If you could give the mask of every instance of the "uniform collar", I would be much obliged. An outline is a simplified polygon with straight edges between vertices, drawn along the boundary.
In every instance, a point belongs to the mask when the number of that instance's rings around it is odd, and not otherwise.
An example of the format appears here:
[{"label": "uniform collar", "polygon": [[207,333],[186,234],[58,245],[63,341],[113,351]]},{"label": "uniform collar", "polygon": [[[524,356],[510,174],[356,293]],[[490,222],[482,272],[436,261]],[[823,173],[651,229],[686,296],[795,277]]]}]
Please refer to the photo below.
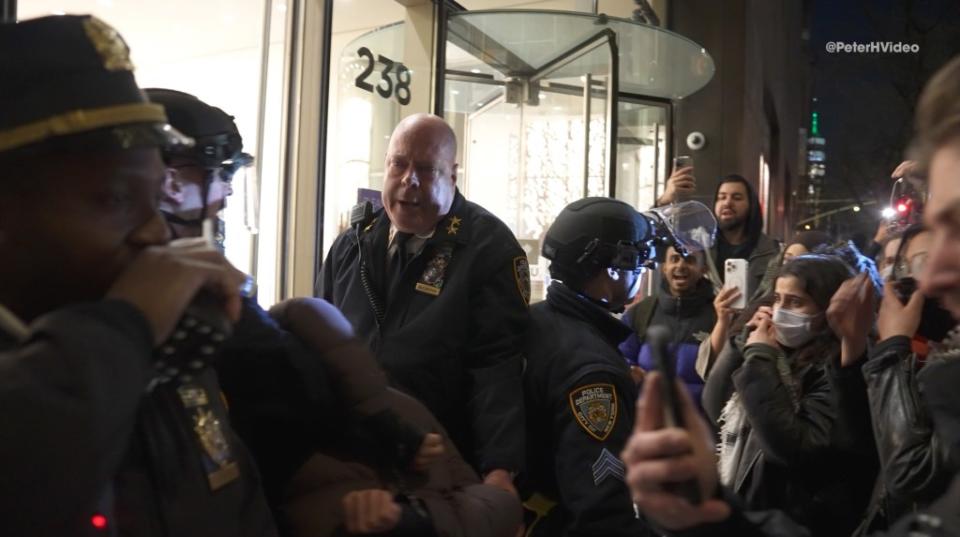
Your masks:
[{"label": "uniform collar", "polygon": [[449,211],[436,227],[433,238],[440,241],[456,242],[461,244],[465,244],[469,242],[470,224],[466,214],[467,208],[467,202],[457,188],[454,200]]},{"label": "uniform collar", "polygon": [[[429,236],[420,237],[429,242],[454,242],[462,244],[469,244],[470,228],[470,223],[467,217],[468,204],[458,189],[453,202],[449,211],[440,221]],[[392,225],[383,208],[377,211],[375,218],[361,231],[361,236],[377,231],[381,226],[386,228],[388,246],[393,239]]]},{"label": "uniform collar", "polygon": [[584,320],[599,330],[604,337],[615,347],[624,341],[633,333],[631,329],[622,323],[608,311],[588,298],[580,294],[558,281],[550,283],[547,294],[547,302],[561,313]]}]

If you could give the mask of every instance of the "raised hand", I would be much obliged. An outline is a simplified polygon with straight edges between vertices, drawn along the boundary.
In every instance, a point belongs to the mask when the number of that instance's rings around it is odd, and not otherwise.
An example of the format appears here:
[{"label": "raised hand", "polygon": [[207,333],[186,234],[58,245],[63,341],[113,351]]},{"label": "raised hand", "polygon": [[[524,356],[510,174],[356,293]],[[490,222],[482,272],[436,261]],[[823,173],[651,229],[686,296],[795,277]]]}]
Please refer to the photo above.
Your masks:
[{"label": "raised hand", "polygon": [[153,329],[154,339],[157,344],[166,340],[187,306],[201,289],[205,290],[221,298],[225,315],[234,322],[239,319],[241,308],[240,289],[247,277],[227,261],[223,254],[202,238],[173,240],[169,245],[149,247],[140,252],[130,265],[117,278],[106,294],[105,298],[125,300],[140,309]]},{"label": "raised hand", "polygon": [[875,319],[875,306],[876,298],[872,283],[866,273],[862,273],[857,276],[844,282],[832,297],[826,313],[826,319],[831,329],[841,341],[841,365],[845,367],[855,364],[861,357],[866,348],[868,335]]},{"label": "raised hand", "polygon": [[679,168],[674,170],[667,181],[665,190],[657,200],[658,206],[680,201],[685,197],[692,196],[696,191],[696,180],[693,174],[693,166]]},{"label": "raised hand", "polygon": [[[647,375],[637,407],[637,416],[633,433],[621,455],[627,469],[627,480],[636,508],[657,524],[668,530],[685,530],[704,523],[719,522],[729,517],[731,512],[730,505],[714,498],[718,481],[712,435],[683,387],[677,390],[686,427],[663,429],[663,409],[661,395],[661,375],[655,371]],[[701,494],[706,500],[698,505],[692,505],[686,498],[667,491],[669,485],[683,482],[696,478],[701,488]]]}]

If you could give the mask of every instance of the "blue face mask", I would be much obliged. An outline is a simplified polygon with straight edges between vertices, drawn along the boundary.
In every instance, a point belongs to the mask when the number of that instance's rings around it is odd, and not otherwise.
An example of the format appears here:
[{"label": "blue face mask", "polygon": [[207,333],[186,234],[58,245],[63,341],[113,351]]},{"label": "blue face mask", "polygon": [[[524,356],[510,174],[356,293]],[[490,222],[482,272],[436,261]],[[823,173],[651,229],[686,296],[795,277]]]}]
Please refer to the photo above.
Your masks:
[{"label": "blue face mask", "polygon": [[814,325],[819,325],[819,321],[823,318],[823,313],[814,315],[799,313],[777,307],[774,311],[772,321],[775,328],[777,341],[783,346],[794,349],[800,348],[820,333],[814,330]]}]

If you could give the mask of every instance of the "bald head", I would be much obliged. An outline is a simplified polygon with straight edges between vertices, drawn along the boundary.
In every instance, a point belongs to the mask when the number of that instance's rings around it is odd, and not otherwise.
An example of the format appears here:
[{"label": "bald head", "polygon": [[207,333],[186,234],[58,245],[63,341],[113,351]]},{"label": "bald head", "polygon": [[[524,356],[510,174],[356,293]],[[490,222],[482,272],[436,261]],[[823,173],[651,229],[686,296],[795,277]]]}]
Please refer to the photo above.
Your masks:
[{"label": "bald head", "polygon": [[418,113],[404,118],[395,128],[391,136],[390,143],[391,148],[398,138],[412,138],[417,145],[433,147],[437,152],[450,160],[451,164],[455,162],[456,156],[456,137],[452,128],[441,118],[432,114]]},{"label": "bald head", "polygon": [[453,131],[442,118],[427,114],[415,114],[404,119],[396,127],[390,139],[385,162],[385,175],[382,199],[386,213],[396,228],[407,233],[425,234],[431,232],[449,211],[456,194],[456,138]]}]

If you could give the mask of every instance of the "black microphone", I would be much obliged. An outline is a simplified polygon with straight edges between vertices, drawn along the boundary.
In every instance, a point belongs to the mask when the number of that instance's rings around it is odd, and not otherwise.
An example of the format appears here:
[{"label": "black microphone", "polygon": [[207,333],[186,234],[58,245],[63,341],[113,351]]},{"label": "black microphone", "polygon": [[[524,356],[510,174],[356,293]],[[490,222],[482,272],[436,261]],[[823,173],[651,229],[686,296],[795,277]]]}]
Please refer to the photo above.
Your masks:
[{"label": "black microphone", "polygon": [[[661,372],[661,385],[660,390],[664,411],[664,422],[667,427],[685,428],[684,416],[680,407],[680,396],[677,392],[676,380],[676,362],[669,350],[669,346],[673,339],[670,331],[667,327],[660,325],[655,325],[648,328],[646,336],[646,341],[650,348],[655,370]],[[674,484],[664,489],[685,498],[693,505],[699,505],[702,501],[699,484],[695,478]]]}]

